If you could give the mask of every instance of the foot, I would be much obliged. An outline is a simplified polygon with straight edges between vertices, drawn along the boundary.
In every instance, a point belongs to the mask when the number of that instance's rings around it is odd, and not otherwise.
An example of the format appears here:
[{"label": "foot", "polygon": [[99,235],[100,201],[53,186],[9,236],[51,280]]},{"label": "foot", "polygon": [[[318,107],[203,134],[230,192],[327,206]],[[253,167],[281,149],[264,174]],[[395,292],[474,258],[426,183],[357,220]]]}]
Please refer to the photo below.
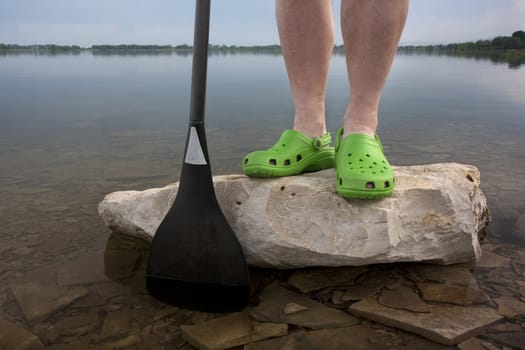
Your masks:
[{"label": "foot", "polygon": [[392,169],[383,152],[382,146],[377,135],[373,137],[363,134],[353,134],[343,137],[344,132],[343,127],[337,131],[336,148],[336,191],[342,196],[348,198],[373,199],[382,198],[388,196],[392,193],[394,186],[394,174]]},{"label": "foot", "polygon": [[278,177],[296,175],[306,172],[311,172],[334,167],[334,148],[329,146],[331,141],[331,137],[329,133],[317,138],[312,138],[307,136],[300,132],[293,130],[285,130],[275,145],[267,150],[261,151],[257,151],[250,153],[244,157],[242,166],[245,174],[249,176],[260,177]]}]

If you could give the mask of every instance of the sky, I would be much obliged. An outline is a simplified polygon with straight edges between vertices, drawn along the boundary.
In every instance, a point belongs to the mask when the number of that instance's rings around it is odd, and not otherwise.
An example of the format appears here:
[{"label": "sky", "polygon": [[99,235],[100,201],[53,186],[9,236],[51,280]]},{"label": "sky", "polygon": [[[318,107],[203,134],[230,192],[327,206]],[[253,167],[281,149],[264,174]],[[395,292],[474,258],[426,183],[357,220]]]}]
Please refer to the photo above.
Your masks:
[{"label": "sky", "polygon": [[[0,43],[23,44],[50,44],[90,46],[94,44],[191,44],[193,37],[194,1],[186,0],[0,0]],[[490,39],[499,35],[510,35],[517,30],[525,30],[525,0],[412,0],[401,44],[435,44]],[[274,14],[274,0],[212,0],[210,35],[210,43],[232,45],[262,45],[279,43]],[[338,12],[341,0],[332,0],[336,27],[336,44],[342,43],[339,27]]]}]

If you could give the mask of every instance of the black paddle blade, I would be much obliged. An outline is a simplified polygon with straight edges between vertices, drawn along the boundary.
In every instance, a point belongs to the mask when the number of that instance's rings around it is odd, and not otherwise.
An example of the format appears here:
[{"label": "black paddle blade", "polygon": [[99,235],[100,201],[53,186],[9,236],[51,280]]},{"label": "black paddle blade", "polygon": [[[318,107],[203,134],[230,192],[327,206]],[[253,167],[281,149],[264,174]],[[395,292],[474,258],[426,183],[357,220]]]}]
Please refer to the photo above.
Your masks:
[{"label": "black paddle blade", "polygon": [[211,312],[224,312],[240,310],[246,306],[249,300],[249,275],[248,268],[242,248],[221,210],[215,195],[206,147],[204,128],[203,124],[190,127],[186,151],[186,157],[181,176],[178,192],[175,201],[157,230],[152,242],[147,273],[147,288],[152,295],[165,302],[185,308]]}]

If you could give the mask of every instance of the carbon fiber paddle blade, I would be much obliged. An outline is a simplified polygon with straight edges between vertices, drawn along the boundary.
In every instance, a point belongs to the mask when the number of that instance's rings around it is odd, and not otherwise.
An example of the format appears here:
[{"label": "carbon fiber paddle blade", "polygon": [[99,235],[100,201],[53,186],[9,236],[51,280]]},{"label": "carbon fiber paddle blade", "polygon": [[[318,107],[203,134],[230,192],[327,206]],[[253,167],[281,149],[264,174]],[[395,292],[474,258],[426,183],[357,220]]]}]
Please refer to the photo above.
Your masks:
[{"label": "carbon fiber paddle blade", "polygon": [[213,312],[217,313],[239,311],[245,308],[248,303],[249,286],[228,286],[216,284],[204,284],[173,280],[161,277],[147,276],[147,287],[150,293],[160,300],[166,303],[188,309],[207,312]]},{"label": "carbon fiber paddle blade", "polygon": [[240,310],[249,302],[249,275],[248,268],[242,248],[234,233],[223,214],[216,199],[207,155],[203,125],[190,126],[186,151],[186,157],[175,202],[158,228],[152,242],[149,259],[147,275],[147,287],[150,293],[159,299],[174,305],[186,308],[214,312],[222,312]]}]

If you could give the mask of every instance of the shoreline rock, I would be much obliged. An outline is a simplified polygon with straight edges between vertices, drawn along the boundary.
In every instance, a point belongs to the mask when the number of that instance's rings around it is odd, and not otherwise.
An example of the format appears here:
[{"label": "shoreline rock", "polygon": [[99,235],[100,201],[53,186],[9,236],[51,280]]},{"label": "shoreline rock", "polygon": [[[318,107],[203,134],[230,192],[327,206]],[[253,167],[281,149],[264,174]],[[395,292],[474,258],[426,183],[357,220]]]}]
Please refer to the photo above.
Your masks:
[{"label": "shoreline rock", "polygon": [[[222,209],[243,247],[249,264],[257,266],[284,269],[314,266],[353,266],[397,262],[422,262],[449,264],[479,260],[481,252],[477,233],[488,223],[489,217],[486,199],[480,188],[480,175],[478,169],[472,166],[453,163],[395,167],[396,187],[392,196],[382,200],[345,200],[335,193],[335,171],[331,169],[299,176],[268,179],[257,179],[239,175],[214,176],[216,194]],[[121,191],[108,194],[99,205],[99,214],[107,226],[114,231],[150,240],[175,197],[178,187],[176,183],[164,187],[138,191]]]}]

